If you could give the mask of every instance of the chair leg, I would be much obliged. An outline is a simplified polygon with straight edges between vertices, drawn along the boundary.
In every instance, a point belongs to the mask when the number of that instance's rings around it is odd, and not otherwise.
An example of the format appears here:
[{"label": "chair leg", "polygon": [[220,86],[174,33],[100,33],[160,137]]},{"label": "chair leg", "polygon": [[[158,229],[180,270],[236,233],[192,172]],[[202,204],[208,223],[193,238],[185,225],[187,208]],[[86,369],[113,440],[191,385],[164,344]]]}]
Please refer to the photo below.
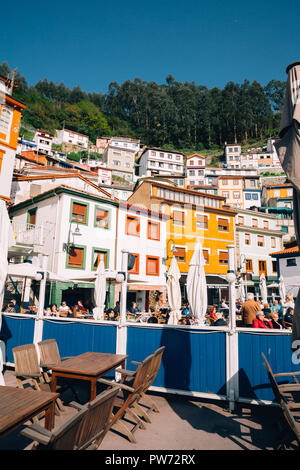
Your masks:
[{"label": "chair leg", "polygon": [[131,416],[132,416],[135,421],[137,421],[137,425],[138,423],[140,428],[145,429],[146,427],[142,420],[139,417],[132,409],[127,409],[126,412]]},{"label": "chair leg", "polygon": [[160,411],[156,404],[149,396],[144,393],[143,392],[142,397],[143,399],[151,405],[151,407],[150,411],[153,411],[159,413]]},{"label": "chair leg", "polygon": [[136,440],[132,432],[119,420],[112,426],[118,427],[117,428],[119,427],[122,433],[126,435],[130,441],[130,442],[135,443],[136,443]]},{"label": "chair leg", "polygon": [[139,414],[143,415],[141,416],[147,421],[145,422],[151,423],[151,420],[147,413],[142,408],[138,403],[135,403],[134,406]]}]

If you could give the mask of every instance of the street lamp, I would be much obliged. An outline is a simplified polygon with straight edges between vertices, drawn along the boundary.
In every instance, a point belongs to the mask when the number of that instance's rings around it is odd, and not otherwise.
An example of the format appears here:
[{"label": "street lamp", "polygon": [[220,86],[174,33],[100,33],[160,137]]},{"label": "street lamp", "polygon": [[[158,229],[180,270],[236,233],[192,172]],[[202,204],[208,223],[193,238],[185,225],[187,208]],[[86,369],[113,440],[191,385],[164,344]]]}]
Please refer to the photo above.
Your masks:
[{"label": "street lamp", "polygon": [[165,264],[170,258],[171,260],[171,258],[168,253],[169,253],[169,244],[172,243],[173,243],[173,245],[170,250],[172,252],[170,253],[175,253],[176,250],[175,245],[175,241],[173,239],[169,239],[171,240],[168,240],[167,245],[167,249],[166,251],[167,257],[163,259]]}]

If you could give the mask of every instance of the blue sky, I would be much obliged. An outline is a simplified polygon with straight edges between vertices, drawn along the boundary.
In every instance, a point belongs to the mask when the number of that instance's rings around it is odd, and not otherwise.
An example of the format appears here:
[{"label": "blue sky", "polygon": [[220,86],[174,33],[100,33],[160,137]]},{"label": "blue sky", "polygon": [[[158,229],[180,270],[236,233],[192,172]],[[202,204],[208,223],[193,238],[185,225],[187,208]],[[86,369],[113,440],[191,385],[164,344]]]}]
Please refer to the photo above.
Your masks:
[{"label": "blue sky", "polygon": [[109,83],[115,81],[119,83],[137,77],[147,81],[164,82],[167,75],[171,74],[179,81],[193,81],[211,88],[216,86],[222,89],[229,80],[241,84],[246,77],[251,81],[256,80],[265,86],[271,79],[286,80],[285,68],[288,64],[300,59],[299,42],[299,23],[300,3],[295,1],[285,3],[277,0],[227,1],[212,0],[208,2],[200,0],[146,0],[84,1],[54,0],[43,2],[14,0],[14,2],[2,2],[1,10],[2,18],[0,32],[0,62],[7,61],[12,68],[17,67],[31,85],[44,78],[72,87],[79,85],[86,91],[107,92]]}]

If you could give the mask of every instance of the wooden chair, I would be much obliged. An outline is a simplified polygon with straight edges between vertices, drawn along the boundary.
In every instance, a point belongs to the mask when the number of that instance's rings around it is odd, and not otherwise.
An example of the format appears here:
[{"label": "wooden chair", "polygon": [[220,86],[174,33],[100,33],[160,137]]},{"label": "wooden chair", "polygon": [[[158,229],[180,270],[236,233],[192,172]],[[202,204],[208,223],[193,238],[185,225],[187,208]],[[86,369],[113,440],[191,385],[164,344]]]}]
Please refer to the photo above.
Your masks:
[{"label": "wooden chair", "polygon": [[[59,365],[62,361],[72,357],[70,356],[61,357],[57,343],[55,339],[47,339],[37,343],[38,344],[40,355],[41,365],[46,382],[50,382],[49,372],[54,365]],[[77,393],[71,382],[61,387],[60,391],[70,388],[72,391],[77,401],[80,401]]]},{"label": "wooden chair", "polygon": [[[110,427],[115,426],[119,428],[121,432],[127,436],[131,442],[136,443],[134,432],[139,428],[145,429],[144,421],[137,415],[136,411],[138,408],[138,402],[145,387],[145,383],[148,383],[148,378],[151,372],[152,355],[145,359],[142,363],[140,363],[135,373],[131,386],[127,385],[122,382],[115,382],[104,379],[100,379],[97,381],[111,387],[118,387],[123,391],[124,395],[123,397],[118,397],[114,404],[119,409],[116,413],[112,415],[112,419]],[[126,413],[134,420],[134,426],[130,429],[123,423]],[[117,372],[121,372],[119,368]]]},{"label": "wooden chair", "polygon": [[21,431],[21,434],[34,441],[34,449],[43,450],[93,450],[97,449],[104,438],[110,426],[110,422],[114,400],[120,388],[113,388],[112,390],[106,391],[97,396],[96,399],[82,406],[74,402],[71,403],[73,407],[77,408],[79,411],[56,431],[52,432],[47,430],[41,426],[34,424]]},{"label": "wooden chair", "polygon": [[[284,417],[289,428],[289,429],[297,440],[298,447],[300,447],[300,404],[292,403],[288,403],[282,402],[281,404],[281,408],[283,412]],[[284,447],[287,440],[286,438],[284,442]]]},{"label": "wooden chair", "polygon": [[[262,352],[262,356],[264,360],[264,366],[267,372],[270,383],[276,400],[279,405],[282,402],[289,402],[294,400],[293,392],[300,392],[300,384],[295,376],[300,375],[300,372],[288,372],[278,373],[274,374],[269,363],[266,358]],[[279,377],[293,377],[296,383],[280,384],[279,385],[276,379]]]},{"label": "wooden chair", "polygon": [[[50,380],[47,382],[44,377],[40,367],[37,352],[34,344],[28,344],[19,346],[12,349],[13,354],[14,358],[15,368],[15,374],[18,388],[24,388],[24,384],[28,382],[31,387],[32,385],[35,390],[51,391],[50,386]],[[58,406],[56,406],[56,414],[59,414],[58,409],[62,410],[64,409],[61,400],[58,398],[56,402]],[[34,421],[37,422],[37,418],[34,418]]]}]

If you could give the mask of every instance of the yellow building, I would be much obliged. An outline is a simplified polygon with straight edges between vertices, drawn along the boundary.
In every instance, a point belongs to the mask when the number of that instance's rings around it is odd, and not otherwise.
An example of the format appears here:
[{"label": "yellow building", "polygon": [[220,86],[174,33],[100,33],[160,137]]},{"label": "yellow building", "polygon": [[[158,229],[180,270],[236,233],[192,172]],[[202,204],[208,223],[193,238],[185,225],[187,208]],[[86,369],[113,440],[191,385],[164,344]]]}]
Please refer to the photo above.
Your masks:
[{"label": "yellow building", "polygon": [[195,243],[198,238],[203,248],[203,252],[206,262],[205,270],[208,283],[221,289],[227,287],[227,283],[224,278],[228,269],[228,245],[234,245],[235,239],[234,218],[236,214],[236,210],[224,207],[224,197],[177,187],[157,182],[144,180],[129,198],[127,202],[153,211],[163,213],[171,217],[167,222],[166,249],[166,263],[168,268],[174,253],[177,259],[179,268],[182,274],[181,281],[185,283],[190,261],[193,254]]},{"label": "yellow building", "polygon": [[289,183],[285,183],[281,184],[265,185],[263,189],[264,196],[266,200],[275,199],[289,199],[293,197],[293,186]]},{"label": "yellow building", "polygon": [[0,76],[0,197],[9,203],[10,198],[10,194],[16,150],[22,112],[26,106],[12,97],[13,84],[11,79]]}]

